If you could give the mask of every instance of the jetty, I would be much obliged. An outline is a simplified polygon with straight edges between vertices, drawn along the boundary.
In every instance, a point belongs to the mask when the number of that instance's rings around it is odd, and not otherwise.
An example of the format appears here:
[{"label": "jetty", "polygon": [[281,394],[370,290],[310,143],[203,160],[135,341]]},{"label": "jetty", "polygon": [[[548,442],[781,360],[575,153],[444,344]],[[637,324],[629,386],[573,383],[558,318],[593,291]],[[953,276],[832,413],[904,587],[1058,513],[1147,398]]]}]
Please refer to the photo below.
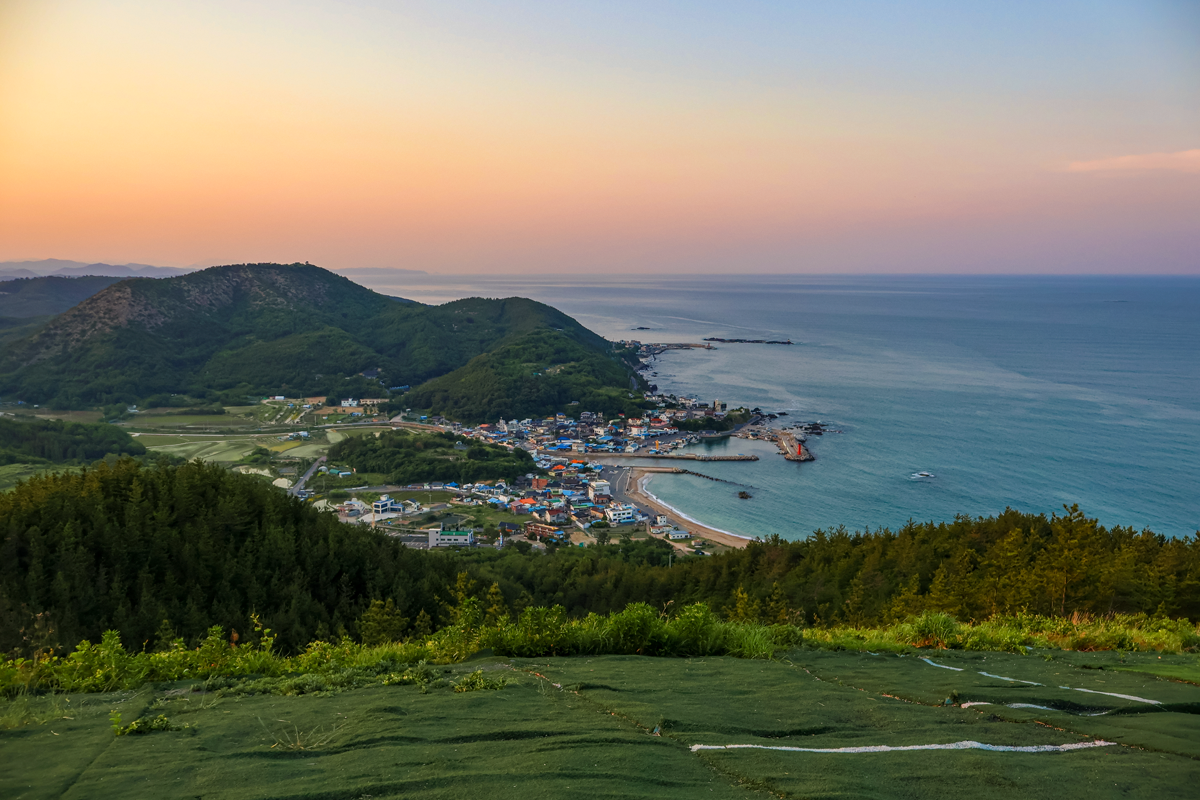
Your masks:
[{"label": "jetty", "polygon": [[[759,457],[755,455],[708,455],[692,453],[674,454],[625,453],[588,453],[587,457],[594,460],[615,459],[647,459],[684,460],[708,462],[725,461],[758,461]],[[557,454],[546,450],[545,455],[555,455]]]},{"label": "jetty", "polygon": [[710,350],[715,349],[710,343],[652,343],[644,344],[642,348],[651,348],[656,352],[652,354],[669,350],[696,349],[706,349]]},{"label": "jetty", "polygon": [[792,345],[793,343],[791,339],[783,340],[772,340],[754,339],[732,338],[707,337],[703,340],[707,342],[732,343],[759,344]]},{"label": "jetty", "polygon": [[787,431],[783,431],[778,434],[778,443],[783,451],[786,460],[799,462],[814,461],[815,458],[794,435]]},{"label": "jetty", "polygon": [[686,474],[716,482],[727,483],[738,486],[748,486],[737,482],[723,478],[719,478],[690,470],[676,467],[647,467],[643,466],[632,468],[644,473]]}]

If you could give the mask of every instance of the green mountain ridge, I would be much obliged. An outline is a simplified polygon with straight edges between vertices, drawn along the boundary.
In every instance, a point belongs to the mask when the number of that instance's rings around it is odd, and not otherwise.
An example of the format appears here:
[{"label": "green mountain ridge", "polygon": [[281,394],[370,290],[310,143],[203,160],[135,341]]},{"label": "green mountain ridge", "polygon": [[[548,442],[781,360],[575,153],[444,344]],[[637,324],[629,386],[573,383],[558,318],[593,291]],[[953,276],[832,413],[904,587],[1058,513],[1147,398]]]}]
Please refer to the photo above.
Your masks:
[{"label": "green mountain ridge", "polygon": [[610,344],[562,312],[531,300],[469,298],[434,307],[381,295],[327,270],[310,265],[246,264],[215,267],[168,279],[133,278],[114,283],[21,338],[10,340],[0,355],[0,396],[68,408],[134,402],[160,394],[186,394],[207,400],[264,393],[385,395],[384,387],[357,375],[377,368],[385,386],[418,385],[468,367],[473,359],[501,350],[494,362],[510,363],[515,358],[537,366],[550,390],[524,394],[519,404],[476,401],[477,381],[436,386],[447,409],[508,415],[549,412],[575,399],[580,390],[611,392],[631,386],[632,370],[609,354]]}]

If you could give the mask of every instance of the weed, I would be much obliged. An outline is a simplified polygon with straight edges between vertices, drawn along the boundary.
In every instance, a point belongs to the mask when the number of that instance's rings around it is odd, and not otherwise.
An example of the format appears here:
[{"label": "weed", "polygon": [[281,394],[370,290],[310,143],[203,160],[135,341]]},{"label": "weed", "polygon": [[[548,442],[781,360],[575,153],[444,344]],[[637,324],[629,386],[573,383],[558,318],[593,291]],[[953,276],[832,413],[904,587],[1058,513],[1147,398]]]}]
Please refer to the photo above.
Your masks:
[{"label": "weed", "polygon": [[114,732],[117,736],[145,734],[150,732],[175,731],[190,728],[188,724],[174,724],[164,715],[160,714],[154,717],[138,719],[125,726],[121,726],[121,714],[114,713],[110,718]]},{"label": "weed", "polygon": [[[350,723],[347,718],[327,731],[321,725],[308,731],[301,731],[294,723],[290,723],[286,720],[275,720],[286,725],[278,732],[274,732],[259,718],[259,724],[267,734],[274,742],[270,747],[288,751],[310,751],[319,749],[328,745]],[[285,726],[291,725],[290,732]]]},{"label": "weed", "polygon": [[454,685],[454,692],[458,693],[487,690],[500,690],[508,683],[504,677],[489,678],[485,676],[482,668],[464,676]]},{"label": "weed", "polygon": [[[34,696],[25,691],[9,700],[0,702],[0,729],[12,729],[31,724],[42,724],[61,719],[73,719],[77,711],[76,707],[72,707],[70,699],[58,694],[50,694],[42,696]],[[82,707],[84,703],[78,703],[77,707]]]}]

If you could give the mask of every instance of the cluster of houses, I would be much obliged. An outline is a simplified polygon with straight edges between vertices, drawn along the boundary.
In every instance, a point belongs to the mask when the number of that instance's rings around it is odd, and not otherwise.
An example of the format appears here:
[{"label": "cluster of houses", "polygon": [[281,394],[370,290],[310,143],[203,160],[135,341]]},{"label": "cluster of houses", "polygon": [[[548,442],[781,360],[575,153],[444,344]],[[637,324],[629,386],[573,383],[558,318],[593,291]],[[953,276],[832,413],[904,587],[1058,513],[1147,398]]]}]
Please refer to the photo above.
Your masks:
[{"label": "cluster of houses", "polygon": [[[619,502],[613,498],[609,482],[599,477],[600,465],[574,460],[566,464],[554,464],[548,477],[528,475],[511,485],[502,480],[489,484],[426,483],[409,485],[406,490],[447,491],[454,493],[456,505],[485,505],[517,515],[528,516],[528,522],[505,522],[500,524],[501,539],[523,536],[532,541],[566,543],[571,540],[570,530],[590,531],[600,521],[608,527],[645,525],[650,534],[673,540],[690,539],[690,533],[676,529],[663,515],[653,515],[631,504]],[[385,494],[369,505],[355,498],[336,507],[345,518],[372,524],[420,514],[435,509],[423,505],[416,499],[400,500]],[[460,545],[466,540],[452,536],[430,539],[429,547]]]},{"label": "cluster of houses", "polygon": [[[462,435],[489,443],[521,448],[538,455],[636,452],[654,446],[652,442],[679,434],[676,422],[701,418],[724,419],[726,405],[717,399],[710,405],[691,398],[669,398],[665,396],[651,395],[646,398],[663,405],[669,402],[683,407],[670,409],[662,408],[635,418],[619,417],[608,421],[601,415],[586,411],[581,412],[577,419],[561,413],[544,419],[505,420],[468,427],[436,418],[428,419],[430,423],[443,425]],[[679,447],[702,438],[708,431],[697,435],[675,439],[672,446]]]}]

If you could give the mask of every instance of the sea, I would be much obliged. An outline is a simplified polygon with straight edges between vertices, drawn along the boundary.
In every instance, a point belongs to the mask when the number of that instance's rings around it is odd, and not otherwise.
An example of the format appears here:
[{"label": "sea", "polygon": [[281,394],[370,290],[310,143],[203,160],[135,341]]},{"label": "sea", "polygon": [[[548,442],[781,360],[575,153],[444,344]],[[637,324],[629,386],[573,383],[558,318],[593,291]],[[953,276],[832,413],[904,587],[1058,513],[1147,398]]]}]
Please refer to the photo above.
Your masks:
[{"label": "sea", "polygon": [[739,499],[739,487],[685,475],[655,475],[647,488],[660,499],[691,519],[742,535],[804,538],[815,530],[896,528],[910,521],[949,521],[960,515],[988,517],[1009,508],[1050,515],[1074,505],[1106,526],[1125,526],[1173,537],[1200,532],[1200,277],[846,276],[445,276],[357,270],[346,275],[379,291],[432,304],[463,297],[530,297],[558,308],[607,338],[648,342],[699,342],[706,337],[791,340],[793,345],[717,344],[713,350],[671,350],[655,359],[649,379],[663,391],[786,414],[776,424],[819,421],[837,433],[808,437],[813,463],[787,462],[771,443],[739,439],[692,446],[714,454],[756,454],[756,462],[704,462],[696,470],[743,485],[752,497]]}]

